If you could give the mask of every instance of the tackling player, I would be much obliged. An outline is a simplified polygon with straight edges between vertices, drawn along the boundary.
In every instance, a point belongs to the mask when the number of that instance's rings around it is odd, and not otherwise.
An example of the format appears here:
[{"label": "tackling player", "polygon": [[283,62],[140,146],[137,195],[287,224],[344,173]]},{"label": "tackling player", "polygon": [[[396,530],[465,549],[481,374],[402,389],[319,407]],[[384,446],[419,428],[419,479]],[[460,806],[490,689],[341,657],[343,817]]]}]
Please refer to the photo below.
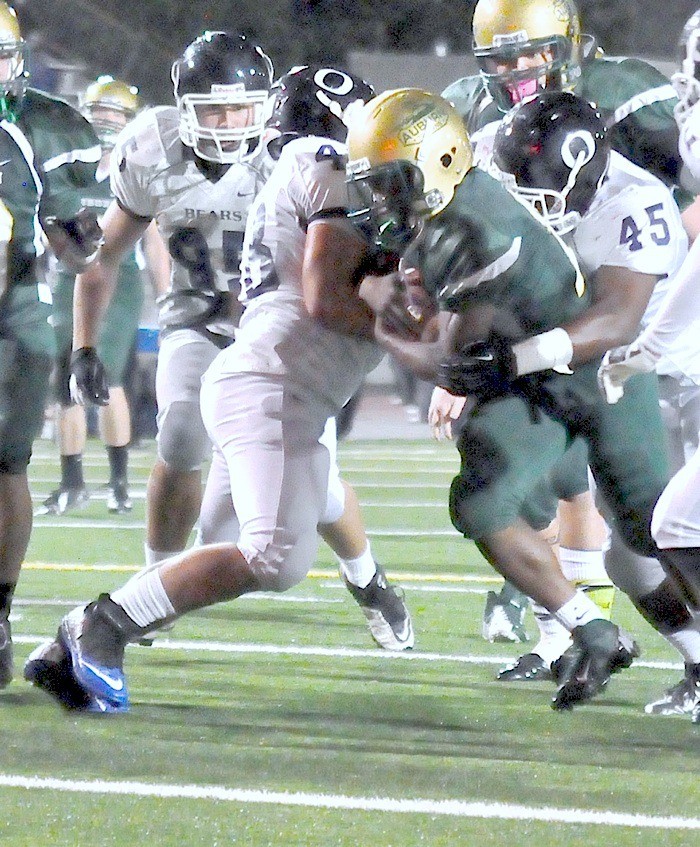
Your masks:
[{"label": "tackling player", "polygon": [[[62,621],[57,639],[34,652],[25,666],[25,676],[68,706],[116,713],[129,707],[122,667],[125,644],[175,616],[256,590],[284,591],[301,581],[315,558],[319,530],[339,554],[346,583],[368,618],[372,634],[381,645],[401,650],[413,645],[413,629],[407,609],[372,558],[365,532],[358,532],[357,502],[351,490],[339,483],[334,460],[334,440],[324,436],[328,419],[335,415],[382,356],[372,338],[372,315],[356,292],[360,276],[374,265],[368,246],[346,218],[345,147],[347,115],[374,92],[365,82],[333,68],[301,67],[284,76],[278,84],[271,122],[278,134],[269,144],[279,161],[254,204],[246,231],[243,264],[243,297],[246,307],[235,343],[221,352],[204,377],[201,409],[215,448],[202,518],[203,544],[138,575],[117,591],[71,613]],[[231,510],[231,498],[240,529],[237,543],[215,536],[223,524],[216,507]]]},{"label": "tackling player", "polygon": [[[682,163],[678,154],[678,130],[672,113],[678,98],[668,79],[645,61],[624,57],[604,58],[593,36],[582,33],[577,8],[572,0],[479,0],[473,12],[473,48],[481,74],[457,80],[442,93],[462,114],[475,147],[475,162],[486,168],[491,158],[494,137],[503,116],[513,105],[543,89],[570,90],[596,105],[603,117],[612,148],[672,187],[682,210],[690,204],[694,188],[687,179],[682,187]],[[572,461],[567,485],[568,499],[560,501],[559,551],[562,567],[584,584],[589,583],[603,606],[612,607],[612,589],[602,590],[605,580],[602,545],[606,530],[587,492],[587,474],[584,464],[577,470]],[[506,583],[500,595],[490,595],[484,614],[483,634],[489,639],[526,640],[523,623],[527,600]],[[431,413],[435,425],[456,417],[460,408],[437,390]],[[546,668],[517,664],[508,670],[507,679],[529,679],[546,675]],[[612,549],[605,559],[628,556],[613,533]]]},{"label": "tackling player", "polygon": [[[554,708],[567,708],[598,693],[615,668],[629,664],[635,651],[593,602],[564,578],[551,548],[524,519],[531,493],[557,464],[575,437],[585,437],[591,451],[591,465],[627,542],[648,556],[655,549],[647,527],[655,501],[668,476],[662,451],[642,454],[628,428],[643,427],[646,440],[664,442],[654,380],[641,383],[626,408],[613,417],[601,402],[595,385],[596,355],[601,355],[609,337],[630,337],[636,325],[634,311],[619,313],[619,290],[607,287],[592,304],[572,250],[497,182],[471,164],[470,141],[456,111],[443,99],[411,88],[387,93],[367,106],[349,132],[349,173],[363,198],[367,224],[380,242],[400,248],[406,266],[418,269],[427,289],[437,295],[442,309],[440,340],[431,343],[402,340],[380,320],[375,330],[381,342],[410,368],[473,403],[458,438],[463,467],[451,487],[450,506],[454,527],[474,541],[491,564],[546,609],[572,634],[574,645],[562,667]],[[563,153],[576,210],[583,213],[608,165],[605,131],[593,108],[588,107],[594,119]],[[376,312],[383,307],[380,285],[366,288]],[[564,368],[573,363],[573,376],[554,372],[522,377],[535,371]],[[535,343],[525,340],[512,351],[513,343],[537,335]],[[382,283],[390,292],[395,280]]]}]

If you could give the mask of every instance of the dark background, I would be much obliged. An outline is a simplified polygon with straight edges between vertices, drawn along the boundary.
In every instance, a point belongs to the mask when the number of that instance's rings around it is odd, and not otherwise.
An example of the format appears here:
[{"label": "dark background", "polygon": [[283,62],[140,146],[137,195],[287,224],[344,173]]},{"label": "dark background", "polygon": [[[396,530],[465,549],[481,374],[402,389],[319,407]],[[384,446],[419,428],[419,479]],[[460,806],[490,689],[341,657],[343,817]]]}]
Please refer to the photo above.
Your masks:
[{"label": "dark background", "polygon": [[[33,85],[51,90],[56,65],[81,66],[90,78],[106,72],[137,85],[150,103],[171,101],[169,70],[173,59],[204,29],[226,29],[242,31],[257,40],[272,58],[278,75],[293,65],[315,60],[343,62],[350,51],[433,53],[439,41],[452,53],[469,53],[471,44],[470,24],[474,3],[469,0],[382,0],[257,0],[253,2],[162,0],[14,0],[23,31],[33,50]],[[608,54],[637,55],[655,59],[676,60],[678,40],[684,23],[697,7],[698,0],[621,2],[617,0],[579,0],[578,6],[585,30],[595,33]]]}]

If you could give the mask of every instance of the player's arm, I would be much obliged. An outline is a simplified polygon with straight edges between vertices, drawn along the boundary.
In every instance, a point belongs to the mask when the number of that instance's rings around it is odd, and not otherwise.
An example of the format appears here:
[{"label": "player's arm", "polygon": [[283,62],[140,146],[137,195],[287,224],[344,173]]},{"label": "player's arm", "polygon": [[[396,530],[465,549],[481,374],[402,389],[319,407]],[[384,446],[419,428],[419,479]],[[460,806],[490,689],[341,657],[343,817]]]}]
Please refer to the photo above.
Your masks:
[{"label": "player's arm", "polygon": [[115,288],[121,262],[128,251],[132,250],[147,228],[150,220],[129,214],[113,201],[106,212],[102,224],[104,240],[98,252],[96,260],[82,273],[77,277],[74,295],[74,322],[73,349],[77,350],[84,347],[95,347],[101,323]]},{"label": "player's arm", "polygon": [[71,395],[75,403],[106,405],[109,400],[109,390],[105,371],[96,351],[97,338],[102,321],[116,286],[120,263],[127,251],[131,250],[147,228],[149,220],[131,216],[113,202],[108,209],[103,220],[104,230],[104,241],[94,262],[76,278],[73,308],[74,329],[73,334],[73,352],[71,358]]},{"label": "player's arm", "polygon": [[168,249],[158,231],[155,221],[151,221],[143,235],[141,243],[146,264],[146,268],[153,286],[154,293],[157,298],[169,290],[171,277],[172,261]]},{"label": "player's arm", "polygon": [[359,276],[368,252],[367,244],[346,222],[320,218],[311,222],[308,229],[305,246],[302,274],[302,286],[305,305],[310,315],[330,330],[352,336],[372,337],[374,320],[373,312],[360,297],[358,291]]},{"label": "player's arm", "polygon": [[700,299],[698,295],[698,278],[700,274],[700,241],[695,240],[676,278],[672,289],[665,298],[659,310],[644,330],[632,343],[609,350],[605,355],[598,372],[598,380],[602,392],[611,403],[615,403],[623,396],[625,381],[635,374],[653,371],[658,361],[671,350],[679,334],[694,322],[700,321]]}]

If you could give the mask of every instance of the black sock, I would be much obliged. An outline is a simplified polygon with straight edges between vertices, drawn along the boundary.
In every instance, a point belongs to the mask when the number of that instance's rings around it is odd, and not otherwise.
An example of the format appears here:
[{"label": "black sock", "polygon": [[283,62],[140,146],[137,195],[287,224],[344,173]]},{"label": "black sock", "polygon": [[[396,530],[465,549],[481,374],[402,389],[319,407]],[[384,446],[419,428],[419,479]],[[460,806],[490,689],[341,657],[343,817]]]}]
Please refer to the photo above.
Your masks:
[{"label": "black sock", "polygon": [[16,584],[0,584],[0,620],[7,619],[9,615]]},{"label": "black sock", "polygon": [[114,486],[115,484],[120,483],[126,484],[127,483],[128,445],[116,447],[114,446],[107,446],[107,452],[110,468],[110,485]]},{"label": "black sock", "polygon": [[82,456],[80,453],[72,455],[61,455],[61,489],[76,488],[84,488],[84,482],[82,464]]}]

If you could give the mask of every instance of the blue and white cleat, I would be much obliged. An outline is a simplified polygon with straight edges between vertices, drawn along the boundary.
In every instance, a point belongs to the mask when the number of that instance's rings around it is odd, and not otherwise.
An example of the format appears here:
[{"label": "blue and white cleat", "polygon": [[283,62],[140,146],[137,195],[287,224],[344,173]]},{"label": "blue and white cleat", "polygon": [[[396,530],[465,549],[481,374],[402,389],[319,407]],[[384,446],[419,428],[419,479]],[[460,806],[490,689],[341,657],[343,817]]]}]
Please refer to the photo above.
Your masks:
[{"label": "blue and white cleat", "polygon": [[94,712],[111,712],[115,709],[93,697],[79,684],[73,675],[71,664],[68,655],[60,643],[54,640],[40,645],[29,656],[24,667],[24,678],[51,696],[69,711]]},{"label": "blue and white cleat", "polygon": [[77,608],[64,617],[59,627],[57,640],[70,660],[72,674],[79,685],[91,698],[95,707],[91,711],[123,712],[129,710],[129,697],[123,669],[124,646],[126,642],[114,615],[126,615],[106,594],[84,608]]}]

